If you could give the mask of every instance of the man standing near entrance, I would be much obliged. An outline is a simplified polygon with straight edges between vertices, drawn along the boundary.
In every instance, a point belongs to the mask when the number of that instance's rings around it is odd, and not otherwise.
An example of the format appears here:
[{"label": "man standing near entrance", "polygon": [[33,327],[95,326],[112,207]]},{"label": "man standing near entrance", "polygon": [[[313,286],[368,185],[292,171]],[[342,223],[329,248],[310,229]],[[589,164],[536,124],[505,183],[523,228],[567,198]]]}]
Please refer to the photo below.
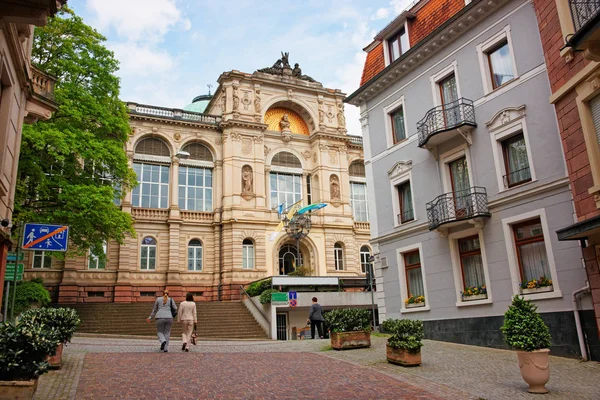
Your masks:
[{"label": "man standing near entrance", "polygon": [[322,313],[322,308],[320,304],[318,304],[318,300],[315,296],[312,299],[313,304],[311,306],[308,318],[308,322],[310,322],[311,328],[311,339],[315,339],[315,325],[317,328],[319,337],[323,340],[323,323],[324,319]]}]

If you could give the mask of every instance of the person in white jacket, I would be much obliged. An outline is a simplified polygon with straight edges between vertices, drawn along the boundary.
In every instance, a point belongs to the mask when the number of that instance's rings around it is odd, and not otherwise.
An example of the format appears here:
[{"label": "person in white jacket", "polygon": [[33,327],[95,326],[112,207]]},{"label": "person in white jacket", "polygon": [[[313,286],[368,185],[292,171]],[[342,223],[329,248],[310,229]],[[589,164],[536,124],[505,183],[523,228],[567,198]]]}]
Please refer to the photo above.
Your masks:
[{"label": "person in white jacket", "polygon": [[196,303],[194,302],[192,293],[186,293],[186,301],[181,302],[179,308],[177,316],[177,322],[183,322],[182,329],[182,351],[189,352],[189,347],[192,335],[192,332],[196,330],[197,316]]}]

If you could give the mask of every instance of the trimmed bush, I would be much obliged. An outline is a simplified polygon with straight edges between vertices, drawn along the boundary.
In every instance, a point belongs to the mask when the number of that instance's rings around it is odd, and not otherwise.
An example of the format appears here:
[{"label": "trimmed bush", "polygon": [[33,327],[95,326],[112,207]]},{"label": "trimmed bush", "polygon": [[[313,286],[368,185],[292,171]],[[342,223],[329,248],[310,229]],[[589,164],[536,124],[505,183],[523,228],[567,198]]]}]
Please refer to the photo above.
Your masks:
[{"label": "trimmed bush", "polygon": [[367,309],[353,308],[346,308],[344,309],[335,309],[328,312],[324,315],[324,317],[331,331],[335,333],[341,332],[362,331],[371,331],[370,320],[370,313]]},{"label": "trimmed bush", "polygon": [[393,335],[389,338],[387,342],[390,347],[405,350],[412,354],[420,353],[419,352],[422,346],[422,340],[424,337],[423,321],[417,320],[403,319],[399,320],[393,319],[385,320],[386,326],[385,330]]},{"label": "trimmed bush", "polygon": [[543,321],[541,317],[537,312],[537,306],[519,295],[515,295],[512,302],[504,316],[504,322],[501,328],[508,346],[521,351],[532,351],[546,348],[550,346],[551,340],[549,329]]},{"label": "trimmed bush", "polygon": [[272,281],[270,277],[269,279],[267,279],[251,283],[246,289],[246,291],[250,297],[258,296],[262,294],[265,290],[271,289]]},{"label": "trimmed bush", "polygon": [[[48,305],[51,301],[50,295],[47,289],[41,284],[39,279],[21,282],[17,284],[14,308],[14,315],[17,316],[24,311],[30,308],[31,304],[38,302],[42,307]],[[12,302],[13,286],[11,286],[9,294],[9,309]]]},{"label": "trimmed bush", "polygon": [[42,308],[38,309],[30,309],[21,314],[20,319],[36,321],[43,324],[56,332],[59,343],[66,343],[70,341],[77,328],[81,322],[76,311],[71,308]]},{"label": "trimmed bush", "polygon": [[0,380],[6,381],[15,380],[30,380],[46,372],[48,368],[47,357],[54,354],[59,343],[57,332],[52,328],[42,323],[36,317],[27,319],[21,319],[14,323],[6,323],[0,324]]},{"label": "trimmed bush", "polygon": [[267,304],[271,303],[271,295],[272,293],[276,293],[280,292],[278,290],[269,288],[261,293],[259,299],[261,304]]}]

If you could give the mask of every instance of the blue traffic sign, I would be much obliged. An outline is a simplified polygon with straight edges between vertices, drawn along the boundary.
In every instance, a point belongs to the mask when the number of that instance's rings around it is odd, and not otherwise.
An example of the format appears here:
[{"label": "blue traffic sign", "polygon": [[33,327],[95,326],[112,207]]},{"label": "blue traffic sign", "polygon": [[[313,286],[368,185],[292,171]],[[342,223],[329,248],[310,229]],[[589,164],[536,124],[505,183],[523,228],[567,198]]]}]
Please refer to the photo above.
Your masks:
[{"label": "blue traffic sign", "polygon": [[34,250],[55,251],[59,251],[63,252],[67,251],[68,237],[68,226],[37,224],[30,223],[25,224],[22,245],[22,250]]},{"label": "blue traffic sign", "polygon": [[297,292],[295,291],[289,291],[288,294],[288,299],[291,300],[297,300]]}]

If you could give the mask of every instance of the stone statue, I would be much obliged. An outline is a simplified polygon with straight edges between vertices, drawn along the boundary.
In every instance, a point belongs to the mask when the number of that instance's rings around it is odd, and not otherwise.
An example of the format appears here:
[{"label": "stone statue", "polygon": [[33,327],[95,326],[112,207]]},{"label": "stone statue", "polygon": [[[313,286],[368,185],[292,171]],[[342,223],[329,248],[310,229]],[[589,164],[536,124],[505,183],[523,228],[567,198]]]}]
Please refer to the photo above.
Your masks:
[{"label": "stone statue", "polygon": [[233,110],[236,111],[238,110],[240,99],[239,100],[238,90],[237,86],[234,86],[233,89]]},{"label": "stone statue", "polygon": [[243,192],[246,193],[252,193],[253,191],[253,181],[252,168],[247,165],[243,167],[242,174],[242,182]]},{"label": "stone statue", "polygon": [[261,111],[261,105],[260,90],[256,90],[255,92],[254,103],[255,112],[258,113],[262,112]]},{"label": "stone statue", "polygon": [[280,127],[282,131],[289,131],[290,129],[290,125],[289,118],[287,114],[284,114],[280,122]]},{"label": "stone statue", "polygon": [[340,128],[344,128],[346,123],[344,113],[344,108],[342,103],[338,103],[338,111],[337,115],[338,119],[338,125]]},{"label": "stone statue", "polygon": [[331,199],[334,200],[339,200],[340,198],[340,191],[339,182],[337,176],[333,175],[331,177],[330,183]]},{"label": "stone statue", "polygon": [[324,123],[325,113],[322,109],[319,109],[319,123],[322,124]]},{"label": "stone statue", "polygon": [[298,63],[295,63],[295,65],[292,72],[292,76],[299,78],[302,76],[302,73]]},{"label": "stone statue", "polygon": [[292,69],[289,63],[289,52],[281,52],[282,57],[275,62],[272,67],[263,68],[258,70],[257,72],[261,72],[273,75],[278,75],[282,76],[287,75],[291,72],[292,76],[298,79],[305,80],[311,82],[315,82],[317,81],[307,75],[303,75],[298,63],[295,64],[293,70]]},{"label": "stone statue", "polygon": [[224,88],[222,88],[221,105],[223,115],[226,111],[226,101],[227,103],[226,94],[226,89]]}]

